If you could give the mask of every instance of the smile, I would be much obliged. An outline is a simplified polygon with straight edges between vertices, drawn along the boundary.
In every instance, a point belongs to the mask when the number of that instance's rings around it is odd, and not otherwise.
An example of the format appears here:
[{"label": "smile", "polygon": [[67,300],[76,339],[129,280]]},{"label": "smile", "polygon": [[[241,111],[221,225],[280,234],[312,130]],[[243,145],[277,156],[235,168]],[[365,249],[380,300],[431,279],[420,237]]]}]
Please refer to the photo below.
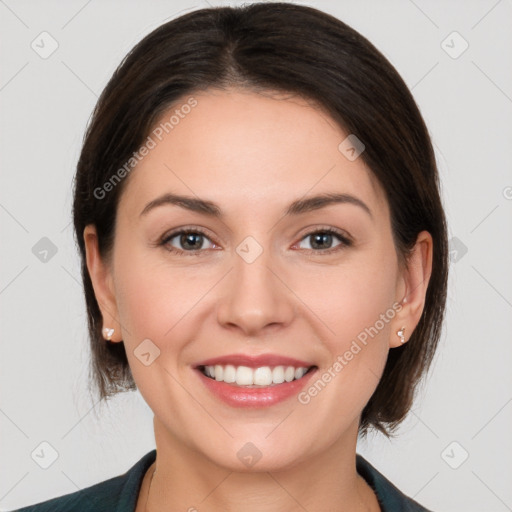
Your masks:
[{"label": "smile", "polygon": [[240,386],[253,386],[262,387],[276,385],[301,379],[306,373],[315,367],[274,366],[276,367],[264,366],[256,368],[251,368],[247,366],[221,365],[208,365],[200,368],[204,375],[217,381]]},{"label": "smile", "polygon": [[292,358],[270,354],[254,356],[234,354],[206,360],[194,365],[195,372],[206,389],[213,398],[219,400],[232,407],[244,407],[261,408],[273,405],[298,395],[319,367],[310,363]]}]

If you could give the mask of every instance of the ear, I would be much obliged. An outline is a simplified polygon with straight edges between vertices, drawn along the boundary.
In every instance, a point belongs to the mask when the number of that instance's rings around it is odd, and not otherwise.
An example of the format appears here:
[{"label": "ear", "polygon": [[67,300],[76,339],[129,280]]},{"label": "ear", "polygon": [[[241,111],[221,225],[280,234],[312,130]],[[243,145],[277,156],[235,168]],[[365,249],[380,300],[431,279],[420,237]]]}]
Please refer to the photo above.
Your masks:
[{"label": "ear", "polygon": [[83,234],[86,253],[86,262],[96,298],[102,315],[103,321],[102,331],[104,339],[109,339],[108,334],[104,332],[105,328],[114,330],[109,340],[113,342],[118,342],[122,341],[117,304],[115,298],[112,273],[109,264],[102,259],[99,250],[96,228],[93,224],[85,226]]},{"label": "ear", "polygon": [[[419,322],[424,308],[427,289],[430,280],[432,269],[433,243],[432,237],[430,233],[426,231],[422,231],[418,235],[416,243],[407,259],[405,267],[402,271],[397,284],[397,291],[396,302],[401,303],[401,308],[398,312],[393,321],[393,330],[390,341],[390,348],[401,346],[408,341]],[[404,341],[402,342],[400,335],[397,333],[403,329]]]}]

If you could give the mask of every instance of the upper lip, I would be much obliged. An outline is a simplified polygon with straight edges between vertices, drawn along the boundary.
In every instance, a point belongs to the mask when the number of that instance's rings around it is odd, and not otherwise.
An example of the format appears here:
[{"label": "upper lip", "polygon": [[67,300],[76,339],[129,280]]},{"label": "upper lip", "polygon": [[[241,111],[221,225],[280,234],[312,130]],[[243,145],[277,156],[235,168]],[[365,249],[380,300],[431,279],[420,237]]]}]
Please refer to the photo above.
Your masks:
[{"label": "upper lip", "polygon": [[274,354],[251,355],[237,354],[231,354],[207,359],[195,364],[195,368],[207,366],[223,365],[244,366],[254,368],[269,366],[269,367],[282,366],[292,366],[296,368],[301,367],[310,368],[308,367],[314,366],[312,363],[285,356]]}]

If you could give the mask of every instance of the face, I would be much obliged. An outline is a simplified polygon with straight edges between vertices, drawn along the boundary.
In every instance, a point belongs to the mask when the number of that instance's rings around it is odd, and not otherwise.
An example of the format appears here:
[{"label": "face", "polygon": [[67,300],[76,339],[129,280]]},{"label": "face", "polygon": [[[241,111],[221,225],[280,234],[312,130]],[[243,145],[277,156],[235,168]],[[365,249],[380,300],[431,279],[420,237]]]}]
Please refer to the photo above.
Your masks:
[{"label": "face", "polygon": [[[136,385],[154,413],[157,438],[172,446],[186,447],[199,458],[224,467],[239,470],[250,467],[250,457],[261,457],[256,467],[264,471],[293,466],[355,442],[360,414],[379,382],[389,349],[401,343],[396,331],[406,324],[410,332],[416,320],[407,308],[399,304],[408,291],[407,276],[400,271],[391,232],[389,208],[383,192],[360,157],[351,161],[337,148],[347,136],[326,113],[303,100],[247,92],[210,90],[194,96],[198,104],[167,131],[131,173],[119,202],[112,260],[108,265],[94,259],[94,244],[88,244],[89,266],[106,325],[116,327],[117,341],[123,340]],[[337,201],[310,200],[314,196],[338,195]],[[190,201],[174,201],[171,196],[186,196]],[[167,121],[179,104],[161,118]]]}]

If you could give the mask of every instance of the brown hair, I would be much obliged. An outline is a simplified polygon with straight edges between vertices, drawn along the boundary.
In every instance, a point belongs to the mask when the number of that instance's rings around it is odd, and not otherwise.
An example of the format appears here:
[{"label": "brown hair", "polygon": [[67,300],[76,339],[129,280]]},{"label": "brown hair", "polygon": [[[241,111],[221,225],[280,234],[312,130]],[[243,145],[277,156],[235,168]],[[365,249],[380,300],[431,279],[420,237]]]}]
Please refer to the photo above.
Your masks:
[{"label": "brown hair", "polygon": [[390,350],[382,378],[362,413],[359,432],[365,436],[370,426],[390,436],[411,407],[420,378],[428,371],[440,337],[445,308],[448,268],[446,221],[440,197],[438,171],[428,130],[410,91],[396,70],[367,39],[338,19],[314,8],[286,3],[257,3],[238,7],[219,7],[196,10],[163,24],[148,35],[131,50],[116,70],[100,96],[87,129],[75,177],[73,214],[76,240],[79,246],[92,354],[91,373],[102,400],[118,392],[136,389],[126,356],[124,344],[107,342],[101,337],[102,319],[86,264],[83,232],[86,225],[94,224],[97,228],[101,256],[108,259],[113,243],[117,204],[127,178],[104,193],[98,193],[141,145],[159,117],[172,105],[193,93],[212,88],[244,87],[251,90],[278,91],[295,94],[314,101],[325,109],[346,133],[354,134],[366,145],[361,157],[384,189],[390,208],[392,229],[397,252],[404,261],[420,230],[427,230],[433,237],[433,266],[423,313],[418,325],[405,345]]}]

